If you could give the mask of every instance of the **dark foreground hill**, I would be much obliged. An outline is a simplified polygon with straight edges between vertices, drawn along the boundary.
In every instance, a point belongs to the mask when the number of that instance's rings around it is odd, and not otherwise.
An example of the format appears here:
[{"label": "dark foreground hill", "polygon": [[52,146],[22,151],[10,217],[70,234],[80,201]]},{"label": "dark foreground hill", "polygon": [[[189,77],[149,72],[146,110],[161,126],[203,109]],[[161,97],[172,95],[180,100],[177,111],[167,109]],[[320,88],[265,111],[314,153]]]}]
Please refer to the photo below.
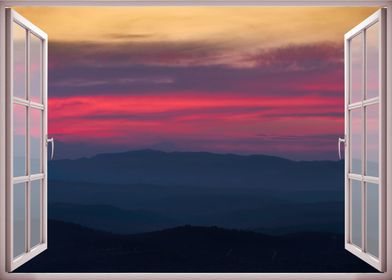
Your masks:
[{"label": "dark foreground hill", "polygon": [[17,272],[374,272],[376,271],[343,249],[343,236],[334,234],[322,233],[300,233],[281,236],[271,236],[248,231],[230,230],[214,227],[202,227],[184,226],[155,232],[130,235],[118,235],[89,229],[78,225],[50,220],[49,225],[49,249],[20,268]]}]

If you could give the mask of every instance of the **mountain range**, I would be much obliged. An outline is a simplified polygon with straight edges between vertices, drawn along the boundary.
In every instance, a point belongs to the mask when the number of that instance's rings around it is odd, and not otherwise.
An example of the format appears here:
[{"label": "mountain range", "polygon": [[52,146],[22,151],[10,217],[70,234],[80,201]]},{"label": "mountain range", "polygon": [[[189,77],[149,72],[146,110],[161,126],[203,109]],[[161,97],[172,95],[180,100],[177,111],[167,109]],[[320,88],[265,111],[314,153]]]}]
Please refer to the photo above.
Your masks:
[{"label": "mountain range", "polygon": [[49,216],[54,219],[81,224],[99,230],[107,230],[117,233],[127,234],[158,230],[188,224],[199,226],[218,226],[226,228],[249,229],[270,233],[287,233],[299,230],[313,230],[339,233],[343,232],[343,173],[344,165],[342,161],[293,161],[276,157],[261,155],[246,156],[242,155],[187,152],[164,152],[149,150],[141,150],[114,154],[103,154],[88,158],[52,161],[49,165]]},{"label": "mountain range", "polygon": [[203,152],[164,152],[152,150],[141,150],[119,153],[101,154],[88,158],[82,158],[74,160],[58,160],[49,162],[49,180],[85,182],[107,184],[150,184],[155,185],[220,187],[227,189],[232,187],[281,190],[280,189],[288,190],[291,188],[297,191],[304,190],[338,190],[342,186],[344,165],[343,161],[293,161],[282,158],[264,155],[252,155],[218,154]]}]

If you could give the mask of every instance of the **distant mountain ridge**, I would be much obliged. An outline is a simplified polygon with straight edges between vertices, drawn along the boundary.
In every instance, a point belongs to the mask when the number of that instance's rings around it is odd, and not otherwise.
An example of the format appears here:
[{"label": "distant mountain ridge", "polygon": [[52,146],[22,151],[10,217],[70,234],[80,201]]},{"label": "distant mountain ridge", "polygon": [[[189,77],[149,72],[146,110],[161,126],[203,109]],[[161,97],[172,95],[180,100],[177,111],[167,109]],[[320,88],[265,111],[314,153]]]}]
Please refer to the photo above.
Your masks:
[{"label": "distant mountain ridge", "polygon": [[262,155],[252,155],[218,154],[203,152],[165,152],[150,150],[142,150],[111,154],[101,154],[93,157],[74,160],[49,161],[49,216],[54,219],[77,223],[96,229],[107,229],[117,233],[137,233],[167,228],[187,224],[206,226],[219,226],[227,228],[252,229],[264,232],[288,233],[297,230],[316,230],[340,233],[343,229],[343,182],[344,165],[342,161],[293,161],[277,157]]},{"label": "distant mountain ridge", "polygon": [[297,190],[315,188],[319,190],[329,190],[342,187],[344,166],[343,161],[294,161],[273,156],[261,155],[216,154],[205,152],[164,152],[153,150],[139,150],[120,153],[102,154],[87,158],[82,158],[74,160],[58,160],[49,162],[49,179],[53,180],[116,184],[144,184],[167,185],[183,185],[221,187],[237,187],[275,189],[287,188],[288,184],[295,182]]}]

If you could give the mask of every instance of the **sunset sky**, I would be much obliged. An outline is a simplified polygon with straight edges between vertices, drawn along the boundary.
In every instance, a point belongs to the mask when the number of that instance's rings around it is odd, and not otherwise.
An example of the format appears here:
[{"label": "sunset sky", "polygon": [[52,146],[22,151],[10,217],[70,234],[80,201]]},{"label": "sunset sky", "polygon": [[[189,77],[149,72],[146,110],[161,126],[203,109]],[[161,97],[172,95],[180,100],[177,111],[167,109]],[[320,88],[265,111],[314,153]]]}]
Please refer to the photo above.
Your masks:
[{"label": "sunset sky", "polygon": [[101,153],[149,148],[170,151],[201,151],[248,154],[270,154],[298,160],[310,160],[337,159],[337,138],[344,132],[343,113],[344,80],[343,71],[343,35],[375,11],[375,8],[316,8],[210,7],[46,8],[32,8],[15,9],[49,35],[49,134],[57,140],[56,153],[61,158],[73,158]]}]

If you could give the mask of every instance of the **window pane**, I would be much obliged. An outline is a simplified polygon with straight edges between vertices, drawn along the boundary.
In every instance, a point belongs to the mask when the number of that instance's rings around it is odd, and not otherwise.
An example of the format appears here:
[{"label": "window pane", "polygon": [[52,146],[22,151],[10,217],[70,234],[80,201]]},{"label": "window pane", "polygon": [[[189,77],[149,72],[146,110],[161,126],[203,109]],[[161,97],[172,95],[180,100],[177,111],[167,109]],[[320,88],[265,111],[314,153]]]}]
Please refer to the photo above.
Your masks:
[{"label": "window pane", "polygon": [[350,82],[351,88],[350,101],[351,103],[361,101],[363,98],[363,56],[362,37],[362,33],[351,39],[350,44],[350,66],[351,72],[350,70],[351,76]]},{"label": "window pane", "polygon": [[13,22],[13,95],[25,99],[26,97],[26,79],[25,81],[26,75],[26,30],[17,24]]},{"label": "window pane", "polygon": [[366,167],[366,175],[378,177],[379,175],[379,104],[375,104],[366,107]]},{"label": "window pane", "polygon": [[42,111],[37,109],[32,108],[30,111],[31,116],[30,123],[30,134],[31,136],[30,141],[31,169],[31,174],[38,173],[42,173],[42,161],[41,157],[42,153]]},{"label": "window pane", "polygon": [[31,193],[30,197],[31,215],[30,213],[31,221],[31,247],[33,247],[41,243],[41,180],[36,180],[31,182]]},{"label": "window pane", "polygon": [[379,94],[379,22],[370,27],[366,32],[366,50],[367,60],[366,71],[367,76],[366,80],[367,84],[366,83],[367,91],[367,98],[377,97]]},{"label": "window pane", "polygon": [[32,34],[31,33],[30,42],[30,75],[29,80],[30,78],[30,100],[35,102],[40,103],[42,99],[41,96],[42,68],[41,69],[42,57],[41,48],[42,42],[39,38]]},{"label": "window pane", "polygon": [[366,227],[367,235],[367,252],[377,257],[379,253],[379,187],[377,184],[367,183],[366,196],[366,209],[367,220],[366,218],[367,223]]},{"label": "window pane", "polygon": [[14,160],[13,169],[14,167],[13,173],[13,177],[22,176],[27,175],[26,170],[26,107],[20,105],[14,104],[13,119],[13,162]]},{"label": "window pane", "polygon": [[14,258],[20,255],[25,252],[25,223],[26,219],[25,214],[25,183],[14,184],[13,195],[13,235],[14,240],[13,245],[13,252]]},{"label": "window pane", "polygon": [[350,172],[360,174],[362,173],[362,148],[361,150],[362,144],[362,108],[358,109],[350,110],[350,122],[351,130],[350,128],[351,134],[350,140],[351,156],[351,165]]},{"label": "window pane", "polygon": [[362,247],[362,212],[361,214],[362,205],[361,201],[362,199],[361,186],[361,182],[359,181],[351,180],[351,237],[352,243],[360,247]]}]

